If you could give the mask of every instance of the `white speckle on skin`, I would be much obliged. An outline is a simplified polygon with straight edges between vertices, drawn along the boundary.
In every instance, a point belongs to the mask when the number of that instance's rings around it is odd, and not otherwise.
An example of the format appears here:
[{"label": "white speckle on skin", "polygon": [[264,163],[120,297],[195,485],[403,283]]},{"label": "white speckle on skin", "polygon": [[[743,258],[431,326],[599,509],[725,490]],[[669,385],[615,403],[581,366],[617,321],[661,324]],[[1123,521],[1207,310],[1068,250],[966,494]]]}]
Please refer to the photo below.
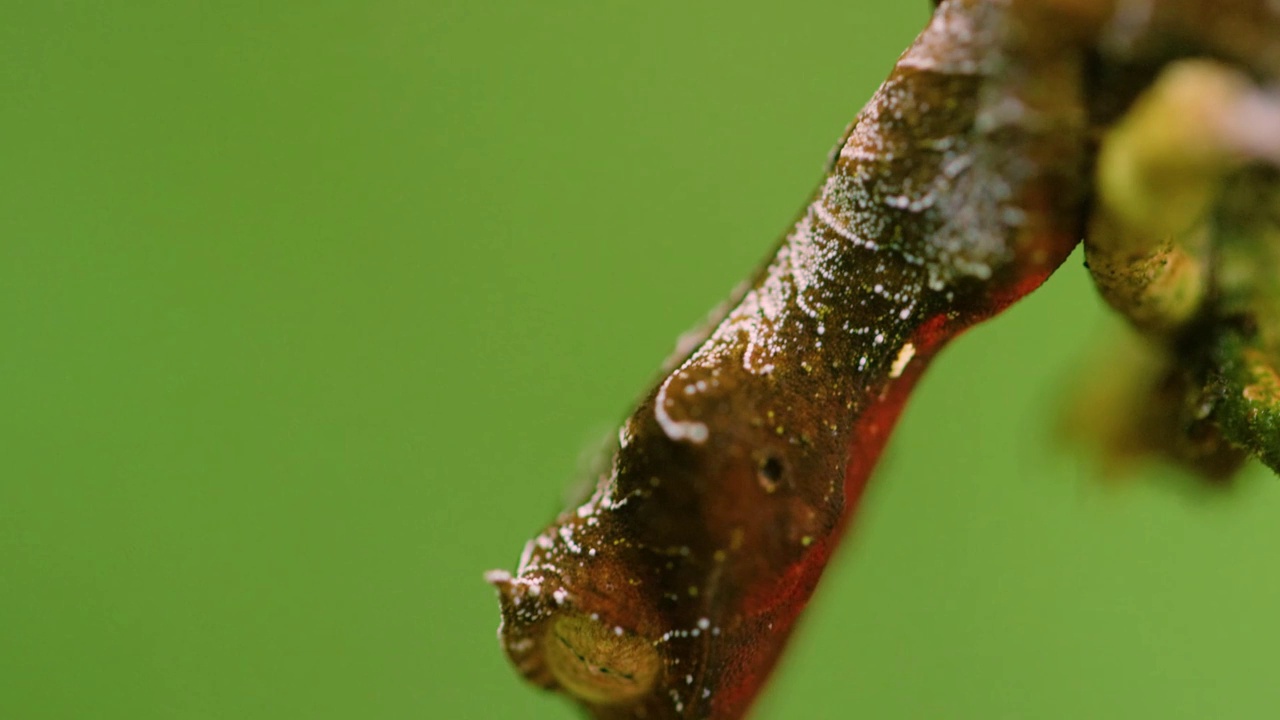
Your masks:
[{"label": "white speckle on skin", "polygon": [[914,356],[915,352],[915,346],[910,342],[903,345],[891,367],[890,373],[890,377],[895,378],[900,377],[908,364]]},{"label": "white speckle on skin", "polygon": [[534,540],[526,541],[517,568],[517,574],[521,574],[530,563],[535,546]]},{"label": "white speckle on skin", "polygon": [[559,528],[559,535],[569,549],[575,554],[582,554],[583,548],[573,540],[573,528],[567,525],[564,525]]},{"label": "white speckle on skin", "polygon": [[875,242],[856,236],[848,227],[848,223],[842,221],[838,218],[823,204],[822,200],[817,200],[810,207],[812,212],[823,224],[831,229],[842,238],[858,246],[874,249],[878,246]]},{"label": "white speckle on skin", "polygon": [[[668,389],[672,382],[681,376],[679,369],[662,383],[655,398],[654,405],[655,418],[664,432],[671,440],[678,441],[687,440],[695,444],[703,444],[710,434],[705,423],[689,421],[678,421],[671,417],[666,407],[673,402],[667,396]],[[685,393],[689,393],[693,385],[688,385]]]}]

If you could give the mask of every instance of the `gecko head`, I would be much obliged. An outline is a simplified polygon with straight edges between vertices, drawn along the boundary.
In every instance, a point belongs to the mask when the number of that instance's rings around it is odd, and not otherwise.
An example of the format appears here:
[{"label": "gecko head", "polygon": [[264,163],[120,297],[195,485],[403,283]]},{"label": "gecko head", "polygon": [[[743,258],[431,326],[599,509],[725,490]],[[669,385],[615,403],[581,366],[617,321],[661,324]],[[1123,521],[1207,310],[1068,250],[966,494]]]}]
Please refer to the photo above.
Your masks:
[{"label": "gecko head", "polygon": [[499,629],[499,637],[513,663],[530,681],[547,688],[557,688],[584,703],[604,705],[630,701],[651,692],[663,663],[653,643],[641,636],[606,620],[597,612],[588,613],[578,607],[574,597],[562,587],[553,587],[554,579],[542,577],[514,577],[503,571],[493,571],[485,578],[497,588],[503,612],[503,622]]}]

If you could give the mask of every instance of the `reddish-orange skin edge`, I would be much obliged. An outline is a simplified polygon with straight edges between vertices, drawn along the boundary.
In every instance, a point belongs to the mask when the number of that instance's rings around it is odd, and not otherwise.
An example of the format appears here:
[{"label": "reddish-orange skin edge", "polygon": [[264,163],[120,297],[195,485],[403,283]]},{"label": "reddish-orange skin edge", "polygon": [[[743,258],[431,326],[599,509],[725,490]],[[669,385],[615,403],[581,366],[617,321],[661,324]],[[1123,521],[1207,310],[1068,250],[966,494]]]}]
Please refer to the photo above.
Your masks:
[{"label": "reddish-orange skin edge", "polygon": [[[852,523],[868,481],[914,387],[936,355],[950,342],[981,321],[994,316],[1041,285],[1056,270],[1056,266],[1039,268],[1021,278],[1005,292],[993,296],[991,307],[967,324],[955,327],[944,314],[936,315],[924,322],[911,338],[920,360],[894,382],[882,400],[869,406],[859,419],[853,432],[859,453],[853,453],[845,471],[846,511],[837,530],[811,548],[805,561],[794,566],[792,571],[791,594],[781,602],[793,609],[786,621],[791,627],[807,604],[824,568]],[[764,684],[773,666],[768,666],[760,676],[744,677],[739,684],[722,689],[715,701],[712,717],[735,717],[744,714]],[[1061,235],[1049,241],[1049,245],[1070,249],[1076,242],[1069,236]]]},{"label": "reddish-orange skin edge", "polygon": [[[948,329],[945,315],[935,316],[921,326],[912,339],[916,346],[926,348],[918,353],[919,364],[901,376],[882,400],[870,406],[855,425],[854,433],[860,453],[846,466],[845,481],[847,509],[837,530],[811,549],[811,555],[793,568],[794,582],[791,599],[782,601],[794,610],[787,620],[791,627],[806,606],[828,561],[839,545],[857,513],[864,490],[914,387],[935,356],[948,343],[982,320],[994,316],[1041,285],[1053,273],[1052,268],[1026,277],[995,303],[988,314],[963,327]],[[744,677],[739,684],[722,689],[716,699],[711,717],[731,718],[743,715],[759,693],[773,668],[768,665],[759,676]],[[1057,242],[1071,242],[1065,238]]]}]

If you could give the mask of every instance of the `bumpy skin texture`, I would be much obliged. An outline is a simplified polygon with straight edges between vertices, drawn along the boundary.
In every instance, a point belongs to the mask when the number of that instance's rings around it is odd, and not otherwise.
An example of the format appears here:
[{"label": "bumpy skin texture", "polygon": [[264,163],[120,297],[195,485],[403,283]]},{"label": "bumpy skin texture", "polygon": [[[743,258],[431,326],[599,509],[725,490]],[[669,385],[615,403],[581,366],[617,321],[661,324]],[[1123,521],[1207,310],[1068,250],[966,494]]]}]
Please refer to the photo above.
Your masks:
[{"label": "bumpy skin texture", "polygon": [[[944,342],[1036,287],[1067,255],[1078,240],[1084,148],[1078,65],[1055,55],[1010,62],[1018,47],[1001,39],[1006,8],[1001,2],[946,2],[850,129],[822,185],[775,255],[724,319],[646,396],[622,428],[611,470],[583,506],[566,512],[527,546],[516,575],[493,573],[503,610],[502,642],[512,661],[531,681],[573,695],[597,718],[734,718],[743,715],[767,676],[843,531],[911,386]],[[1004,69],[1016,66],[1021,74],[1045,66],[1041,77],[1009,77]]]},{"label": "bumpy skin texture", "polygon": [[[916,379],[945,342],[1034,289],[1066,258],[1084,232],[1097,134],[1120,117],[1168,61],[1195,52],[1239,62],[1269,78],[1280,57],[1269,0],[946,0],[844,137],[820,187],[774,255],[719,322],[681,354],[621,428],[611,467],[585,503],[564,513],[526,546],[516,573],[491,572],[502,605],[501,643],[518,670],[534,683],[565,693],[598,718],[736,718],[744,715],[765,681],[856,507],[865,483]],[[1245,366],[1222,383],[1246,381],[1260,399],[1275,401],[1277,382]]]}]

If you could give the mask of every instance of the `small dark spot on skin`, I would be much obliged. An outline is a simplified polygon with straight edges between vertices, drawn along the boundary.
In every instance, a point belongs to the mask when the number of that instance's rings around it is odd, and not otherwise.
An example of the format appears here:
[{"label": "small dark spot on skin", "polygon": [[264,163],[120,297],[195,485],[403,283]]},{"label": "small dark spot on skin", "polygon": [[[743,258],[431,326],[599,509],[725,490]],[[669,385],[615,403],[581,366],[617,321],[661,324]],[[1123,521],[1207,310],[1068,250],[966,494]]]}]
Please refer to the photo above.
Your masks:
[{"label": "small dark spot on skin", "polygon": [[767,455],[759,465],[758,474],[758,479],[762,487],[766,492],[771,493],[776,490],[783,477],[783,466],[781,460],[777,457],[773,455]]},{"label": "small dark spot on skin", "polygon": [[769,456],[762,465],[761,470],[764,476],[775,482],[780,481],[782,474],[782,466],[781,462],[777,457]]}]

